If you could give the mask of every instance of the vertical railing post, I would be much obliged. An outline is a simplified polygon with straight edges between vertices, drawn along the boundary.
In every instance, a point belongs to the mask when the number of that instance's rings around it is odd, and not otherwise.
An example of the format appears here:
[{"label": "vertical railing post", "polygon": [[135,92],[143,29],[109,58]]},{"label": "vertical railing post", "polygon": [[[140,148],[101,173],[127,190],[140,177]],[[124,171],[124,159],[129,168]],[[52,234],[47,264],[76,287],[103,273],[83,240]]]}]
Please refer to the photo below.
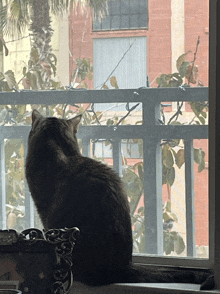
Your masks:
[{"label": "vertical railing post", "polygon": [[121,147],[121,141],[120,139],[116,139],[112,142],[113,148],[112,154],[113,158],[113,165],[114,169],[118,174],[121,178],[122,174],[122,164]]},{"label": "vertical railing post", "polygon": [[90,151],[90,139],[88,138],[83,138],[82,141],[82,155],[88,157],[90,157],[91,156]]},{"label": "vertical railing post", "polygon": [[[34,203],[30,193],[26,179],[25,180],[25,227],[28,228],[33,227],[35,226],[34,213]],[[24,165],[25,163],[27,152],[27,137],[25,137],[24,139],[23,137],[24,151]]]},{"label": "vertical railing post", "polygon": [[162,142],[157,138],[155,138],[155,123],[157,123],[157,119],[160,118],[160,103],[156,104],[152,99],[150,103],[143,102],[143,124],[146,128],[148,138],[143,141],[144,170],[144,180],[143,184],[144,188],[145,221],[145,249],[146,253],[151,254],[156,254],[163,255],[163,228],[162,195],[162,158],[160,142]]},{"label": "vertical railing post", "polygon": [[186,222],[187,244],[187,256],[196,257],[196,252],[195,231],[195,203],[194,182],[194,157],[193,140],[184,140],[185,158],[185,180],[186,202]]},{"label": "vertical railing post", "polygon": [[143,152],[144,158],[144,184],[145,224],[145,247],[146,253],[151,254],[156,254],[163,255],[163,232],[162,203],[162,168],[161,149],[160,142],[156,140],[150,139],[145,139],[143,143],[144,148]]},{"label": "vertical railing post", "polygon": [[0,165],[1,169],[0,176],[0,200],[1,198],[0,205],[0,229],[5,229],[7,228],[6,217],[6,193],[5,174],[5,152],[4,139],[2,136],[0,139]]}]

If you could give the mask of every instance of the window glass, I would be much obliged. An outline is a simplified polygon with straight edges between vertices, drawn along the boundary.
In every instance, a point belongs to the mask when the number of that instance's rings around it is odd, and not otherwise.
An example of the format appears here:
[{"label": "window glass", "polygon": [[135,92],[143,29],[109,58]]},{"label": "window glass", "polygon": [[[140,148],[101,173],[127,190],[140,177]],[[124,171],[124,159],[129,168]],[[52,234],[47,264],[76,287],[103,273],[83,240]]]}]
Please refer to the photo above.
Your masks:
[{"label": "window glass", "polygon": [[[128,29],[147,28],[148,24],[148,18],[147,20],[148,10],[148,5],[146,0],[145,1],[125,0],[119,0],[117,1],[107,1],[108,5],[108,14],[105,18],[109,20],[110,26],[110,27],[101,25],[103,24],[104,19],[99,20],[101,19],[94,18],[93,23],[93,29],[94,31],[99,30],[115,30]],[[140,24],[139,20],[140,17],[146,21],[141,23]],[[116,18],[117,15],[117,22],[112,20]]]},{"label": "window glass", "polygon": [[[43,115],[68,118],[83,112],[82,125],[79,130],[78,136],[80,147],[83,155],[95,158],[114,168],[123,180],[130,204],[134,242],[134,256],[162,256],[196,260],[209,258],[209,207],[208,184],[209,170],[208,141],[209,103],[208,91],[209,15],[209,0],[177,1],[154,1],[138,0],[113,0],[99,13],[86,7],[73,7],[64,17],[50,14],[53,34],[44,40],[45,46],[41,47],[42,38],[34,38],[27,21],[27,27],[21,35],[8,34],[6,29],[3,33],[4,45],[0,55],[0,156],[1,162],[0,185],[0,228],[21,230],[31,227],[42,227],[28,189],[24,174],[24,166],[27,149],[27,138],[31,124],[31,111],[37,108]],[[52,94],[42,94],[42,90],[50,90]],[[50,52],[46,59],[41,59]]]},{"label": "window glass", "polygon": [[139,6],[140,8],[139,4],[140,6],[139,2],[141,1],[137,0],[139,1],[131,0],[130,1],[130,13],[135,14],[136,14],[140,13]]}]

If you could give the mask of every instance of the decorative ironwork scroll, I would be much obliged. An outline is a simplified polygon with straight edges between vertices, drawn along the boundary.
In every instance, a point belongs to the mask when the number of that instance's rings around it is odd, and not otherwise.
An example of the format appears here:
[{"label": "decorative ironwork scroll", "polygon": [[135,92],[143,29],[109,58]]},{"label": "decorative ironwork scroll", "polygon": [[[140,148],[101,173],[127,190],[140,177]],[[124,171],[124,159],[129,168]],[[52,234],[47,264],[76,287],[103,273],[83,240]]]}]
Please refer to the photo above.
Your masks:
[{"label": "decorative ironwork scroll", "polygon": [[72,254],[75,244],[76,240],[80,233],[79,229],[75,227],[71,228],[53,229],[46,231],[42,231],[38,229],[34,228],[27,229],[23,231],[19,234],[13,230],[5,230],[0,231],[0,245],[13,245],[22,247],[27,248],[26,244],[30,249],[33,244],[41,243],[46,244],[51,244],[54,249],[56,260],[55,271],[54,269],[53,276],[52,287],[49,289],[45,289],[45,293],[52,294],[67,294],[72,284],[73,280],[73,274],[71,269],[72,265]]}]

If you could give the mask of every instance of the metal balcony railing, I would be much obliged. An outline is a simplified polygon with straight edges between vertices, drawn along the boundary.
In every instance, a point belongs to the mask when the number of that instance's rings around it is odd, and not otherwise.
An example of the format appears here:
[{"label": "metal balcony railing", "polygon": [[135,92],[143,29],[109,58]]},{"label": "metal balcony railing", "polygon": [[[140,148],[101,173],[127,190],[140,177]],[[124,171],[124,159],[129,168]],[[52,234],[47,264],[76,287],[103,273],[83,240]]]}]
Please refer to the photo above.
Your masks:
[{"label": "metal balcony railing", "polygon": [[[161,103],[165,102],[184,101],[188,102],[197,101],[208,101],[208,88],[186,88],[184,92],[177,88],[153,88],[141,89],[111,90],[94,90],[82,91],[78,90],[62,91],[17,92],[13,93],[3,92],[0,93],[0,105],[7,105],[41,104],[48,105],[64,103],[71,105],[78,103],[118,103],[123,102],[128,103],[142,103],[142,117],[143,123],[140,125],[122,125],[114,126],[100,125],[80,126],[77,137],[82,139],[82,145],[83,155],[90,156],[90,139],[110,139],[113,143],[113,148],[112,153],[114,168],[120,175],[121,171],[121,158],[120,145],[122,139],[133,139],[137,138],[143,140],[144,184],[145,220],[146,252],[152,254],[163,254],[162,188],[162,176],[161,139],[183,139],[185,146],[185,174],[186,212],[187,256],[196,256],[195,234],[194,195],[193,139],[208,139],[208,125],[161,125],[158,120],[161,116]],[[0,156],[1,162],[0,185],[0,223],[2,228],[6,228],[6,207],[5,170],[4,143],[4,139],[20,138],[24,141],[25,153],[27,150],[27,140],[30,129],[30,126],[13,125],[7,126],[3,124],[0,128]],[[26,184],[25,195],[25,209],[26,227],[31,227],[34,225],[33,216],[33,204]]]}]

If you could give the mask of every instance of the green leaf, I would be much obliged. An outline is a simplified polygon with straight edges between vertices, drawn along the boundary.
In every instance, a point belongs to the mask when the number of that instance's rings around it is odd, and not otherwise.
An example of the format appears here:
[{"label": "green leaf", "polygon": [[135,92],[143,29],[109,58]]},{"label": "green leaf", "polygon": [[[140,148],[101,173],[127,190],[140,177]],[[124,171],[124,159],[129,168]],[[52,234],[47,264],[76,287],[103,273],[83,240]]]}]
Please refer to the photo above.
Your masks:
[{"label": "green leaf", "polygon": [[53,63],[56,67],[57,63],[57,58],[55,54],[51,53],[48,55],[48,56],[50,63]]},{"label": "green leaf", "polygon": [[171,212],[171,202],[170,201],[166,201],[164,207],[164,209],[168,211],[169,212]]},{"label": "green leaf", "polygon": [[172,213],[170,213],[170,218],[176,221],[177,222],[178,222],[178,218],[177,218],[176,214]]},{"label": "green leaf", "polygon": [[[51,87],[56,89],[60,88],[60,82],[57,82],[53,80],[51,80]],[[66,114],[67,114],[67,113],[66,112]]]},{"label": "green leaf", "polygon": [[106,126],[110,126],[114,124],[114,121],[112,119],[108,119],[106,124],[108,125]]},{"label": "green leaf", "polygon": [[[175,232],[176,234],[174,237],[174,249],[175,251],[178,255],[182,253],[185,249],[185,244],[183,239],[179,234]],[[171,234],[174,233],[174,232],[171,232]]]},{"label": "green leaf", "polygon": [[199,173],[205,169],[205,160],[201,160],[203,161],[199,164],[198,169],[198,171]]},{"label": "green leaf", "polygon": [[177,164],[178,168],[181,168],[182,166],[185,162],[185,150],[183,149],[179,149],[177,153],[176,162],[176,166]]},{"label": "green leaf", "polygon": [[138,213],[143,213],[144,215],[145,208],[144,210],[144,206],[141,206],[140,208],[139,206]]},{"label": "green leaf", "polygon": [[202,160],[205,156],[205,152],[201,150],[203,149],[200,148],[194,148],[194,161],[198,164],[199,164],[203,161]]},{"label": "green leaf", "polygon": [[181,125],[183,124],[177,121],[173,121],[169,124],[172,125]]},{"label": "green leaf", "polygon": [[198,168],[198,172],[200,172],[205,169],[205,153],[200,147],[199,149],[195,148],[194,149],[194,161],[199,165]]},{"label": "green leaf", "polygon": [[184,62],[186,61],[182,62],[181,67],[180,65],[179,71],[180,75],[182,78],[186,76],[187,72],[187,69],[190,64],[190,62]]},{"label": "green leaf", "polygon": [[18,87],[17,83],[15,79],[14,72],[12,70],[8,70],[4,75],[5,75],[5,78],[10,89],[12,89],[14,86],[17,90],[18,88]]},{"label": "green leaf", "polygon": [[207,118],[207,113],[205,111],[201,111],[201,115],[205,118]]},{"label": "green leaf", "polygon": [[56,76],[56,66],[54,64],[50,63],[50,65],[53,71],[54,77]]},{"label": "green leaf", "polygon": [[143,181],[143,170],[141,165],[139,163],[138,168],[138,174],[141,181]]},{"label": "green leaf", "polygon": [[174,162],[172,152],[170,150],[166,150],[165,148],[162,159],[165,166],[169,169],[173,167]]},{"label": "green leaf", "polygon": [[122,178],[124,182],[130,182],[134,181],[136,177],[139,177],[135,174],[136,173],[130,170],[131,169],[126,168],[123,172],[123,178]]},{"label": "green leaf", "polygon": [[116,89],[118,89],[119,88],[117,82],[117,80],[115,76],[113,76],[110,78],[110,82],[111,86],[115,88]]},{"label": "green leaf", "polygon": [[1,71],[0,73],[0,80],[4,80],[5,77],[3,73]]},{"label": "green leaf", "polygon": [[183,62],[184,62],[187,55],[187,54],[191,52],[192,51],[187,51],[187,52],[183,54],[180,56],[179,57],[176,62],[176,65],[178,72],[180,68]]},{"label": "green leaf", "polygon": [[166,255],[170,254],[173,250],[174,252],[174,242],[173,235],[169,232],[164,231],[163,233],[164,245],[164,251]]},{"label": "green leaf", "polygon": [[205,124],[205,120],[204,117],[200,116],[198,116],[198,118],[203,125]]},{"label": "green leaf", "polygon": [[23,75],[26,75],[27,69],[26,67],[23,67]]},{"label": "green leaf", "polygon": [[167,87],[167,81],[171,80],[170,79],[169,75],[164,74],[160,74],[162,75],[156,79],[156,81],[158,85],[158,87]]},{"label": "green leaf", "polygon": [[27,84],[28,82],[32,90],[37,90],[38,88],[37,83],[37,79],[36,75],[29,72],[28,72],[26,76],[27,80],[28,78]]},{"label": "green leaf", "polygon": [[90,80],[94,79],[93,78],[93,76],[90,72],[88,73],[87,74],[87,78]]},{"label": "green leaf", "polygon": [[31,60],[35,65],[39,60],[39,54],[37,48],[32,47],[31,52],[30,56],[31,54]]},{"label": "green leaf", "polygon": [[0,91],[7,91],[8,92],[12,90],[10,89],[7,82],[5,81],[0,81]]},{"label": "green leaf", "polygon": [[156,78],[156,82],[159,86],[161,82],[161,78],[159,77]]},{"label": "green leaf", "polygon": [[175,170],[173,166],[172,168],[167,170],[167,176],[166,174],[167,181],[171,187],[173,185],[175,178]]},{"label": "green leaf", "polygon": [[166,211],[164,214],[163,212],[163,220],[166,221],[171,218],[169,216],[169,215]]},{"label": "green leaf", "polygon": [[167,174],[167,170],[168,170],[166,166],[163,164],[162,167],[162,185],[167,184],[167,180],[166,176]]}]

